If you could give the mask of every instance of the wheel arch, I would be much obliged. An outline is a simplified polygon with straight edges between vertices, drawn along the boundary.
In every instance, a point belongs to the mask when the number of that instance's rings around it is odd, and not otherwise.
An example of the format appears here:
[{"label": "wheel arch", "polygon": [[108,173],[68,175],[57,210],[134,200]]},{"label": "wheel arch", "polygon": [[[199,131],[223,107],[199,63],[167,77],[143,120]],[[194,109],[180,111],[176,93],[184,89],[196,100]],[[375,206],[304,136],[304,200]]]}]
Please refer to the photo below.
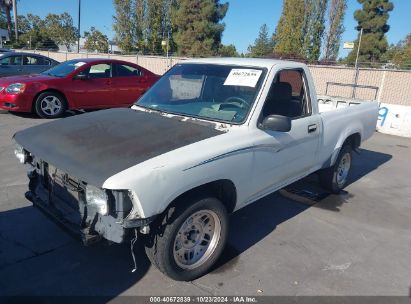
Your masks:
[{"label": "wheel arch", "polygon": [[72,108],[71,107],[71,105],[65,94],[60,90],[53,88],[47,88],[37,92],[32,101],[32,111],[34,112],[35,105],[36,101],[40,94],[47,92],[52,92],[60,94],[64,99],[67,104],[68,109]]},{"label": "wheel arch", "polygon": [[330,166],[334,165],[335,162],[342,147],[346,145],[350,145],[353,150],[357,150],[360,147],[361,143],[361,132],[359,131],[354,131],[347,136],[346,135],[344,140],[340,140],[335,149],[331,158]]},{"label": "wheel arch", "polygon": [[186,191],[179,195],[168,204],[167,208],[175,204],[180,204],[189,199],[197,196],[202,193],[206,193],[215,197],[223,203],[226,208],[228,213],[232,213],[236,207],[237,201],[237,189],[235,185],[231,180],[227,179],[221,179],[209,182],[208,182],[190,189]]}]

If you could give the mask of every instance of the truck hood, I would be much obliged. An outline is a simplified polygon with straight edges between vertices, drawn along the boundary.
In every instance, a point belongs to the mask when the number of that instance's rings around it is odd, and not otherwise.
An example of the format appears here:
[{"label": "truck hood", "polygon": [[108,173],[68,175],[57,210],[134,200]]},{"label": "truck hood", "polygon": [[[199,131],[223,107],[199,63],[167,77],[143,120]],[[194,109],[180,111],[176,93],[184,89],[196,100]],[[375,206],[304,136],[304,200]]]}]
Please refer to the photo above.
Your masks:
[{"label": "truck hood", "polygon": [[4,85],[5,84],[19,83],[23,83],[39,81],[39,82],[47,80],[56,79],[57,77],[41,74],[31,74],[29,75],[21,75],[2,77],[0,79],[0,84]]},{"label": "truck hood", "polygon": [[112,109],[84,114],[47,123],[18,132],[14,136],[15,141],[35,156],[60,169],[72,176],[91,184],[101,187],[108,178],[130,167],[157,156],[190,144],[225,133],[210,126],[187,121],[183,122],[174,118],[163,117],[159,114],[143,112],[130,109]]}]

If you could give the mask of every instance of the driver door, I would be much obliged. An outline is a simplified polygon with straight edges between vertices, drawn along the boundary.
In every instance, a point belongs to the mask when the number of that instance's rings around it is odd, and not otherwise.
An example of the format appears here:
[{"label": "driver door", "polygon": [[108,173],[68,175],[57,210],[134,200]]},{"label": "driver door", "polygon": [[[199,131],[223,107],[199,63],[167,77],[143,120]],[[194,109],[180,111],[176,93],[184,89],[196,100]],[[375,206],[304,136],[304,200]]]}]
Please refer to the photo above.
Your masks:
[{"label": "driver door", "polygon": [[114,104],[116,99],[115,90],[112,85],[111,81],[112,73],[112,67],[110,63],[96,63],[80,71],[79,74],[84,74],[88,77],[85,79],[79,79],[73,78],[73,86],[72,88],[77,107],[82,108],[102,108],[109,107]]},{"label": "driver door", "polygon": [[281,187],[289,181],[297,179],[305,175],[310,172],[315,163],[319,147],[320,133],[320,124],[321,120],[319,114],[312,114],[311,102],[303,69],[298,69],[294,70],[283,70],[279,71],[274,80],[261,114],[259,122],[261,123],[265,117],[272,114],[281,115],[290,117],[292,121],[290,132],[282,132],[259,129],[255,138],[257,148],[255,152],[255,163],[253,175],[253,183],[257,193],[271,192],[270,190]]}]

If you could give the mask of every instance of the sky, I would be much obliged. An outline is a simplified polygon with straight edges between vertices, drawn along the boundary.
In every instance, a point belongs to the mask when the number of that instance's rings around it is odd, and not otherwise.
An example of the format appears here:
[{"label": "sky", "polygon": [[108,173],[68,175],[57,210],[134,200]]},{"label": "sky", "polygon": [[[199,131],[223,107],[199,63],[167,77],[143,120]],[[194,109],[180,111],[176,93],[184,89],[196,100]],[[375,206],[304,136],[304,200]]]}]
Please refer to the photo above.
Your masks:
[{"label": "sky", "polygon": [[[223,21],[226,25],[222,40],[223,44],[234,44],[239,53],[246,53],[249,45],[253,43],[258,35],[259,29],[263,23],[267,24],[271,34],[275,29],[282,10],[282,0],[230,0],[227,14]],[[82,0],[81,7],[81,33],[88,30],[93,26],[107,35],[110,39],[114,38],[114,33],[112,29],[114,11],[112,0]],[[30,13],[44,17],[49,13],[62,13],[66,11],[72,15],[77,26],[78,6],[78,0],[18,0],[18,14],[23,15]],[[411,24],[410,20],[411,12],[411,0],[391,0],[394,4],[394,9],[390,15],[389,23],[391,27],[387,34],[388,42],[395,44],[406,37],[406,35],[411,32]],[[358,33],[354,28],[356,25],[353,15],[355,10],[362,7],[356,0],[348,0],[348,7],[344,23],[346,30],[343,35],[342,43],[352,41],[356,39]],[[340,56],[345,57],[349,51],[340,48]]]}]

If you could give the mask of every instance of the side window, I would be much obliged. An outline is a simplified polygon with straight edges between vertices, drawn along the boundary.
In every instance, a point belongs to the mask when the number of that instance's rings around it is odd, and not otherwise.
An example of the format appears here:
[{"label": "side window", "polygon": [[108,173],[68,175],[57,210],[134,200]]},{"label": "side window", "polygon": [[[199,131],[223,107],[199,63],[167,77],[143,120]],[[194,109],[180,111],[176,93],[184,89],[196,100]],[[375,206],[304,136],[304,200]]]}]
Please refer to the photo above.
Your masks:
[{"label": "side window", "polygon": [[3,65],[21,65],[22,61],[22,56],[18,55],[20,56],[9,56],[0,60],[0,64]]},{"label": "side window", "polygon": [[295,119],[309,115],[310,111],[309,95],[306,89],[306,84],[304,72],[300,69],[296,70],[291,69],[289,70],[281,70],[276,76],[272,84],[262,111],[263,119],[268,116],[273,114],[286,116]]},{"label": "side window", "polygon": [[11,57],[6,57],[1,59],[0,60],[0,64],[3,65],[9,65],[10,63]]},{"label": "side window", "polygon": [[48,59],[41,57],[34,57],[35,60],[33,60],[33,64],[40,65],[50,65],[50,61]]},{"label": "side window", "polygon": [[300,98],[301,94],[302,94],[304,89],[303,86],[303,76],[301,71],[295,70],[284,70],[279,73],[279,82],[289,83],[291,85],[292,93],[292,99],[296,99]]},{"label": "side window", "polygon": [[85,71],[84,72],[88,74],[89,78],[93,79],[104,78],[110,78],[111,76],[111,65],[109,64],[103,63],[101,64],[96,64],[91,66]]},{"label": "side window", "polygon": [[39,62],[39,58],[34,56],[28,56],[24,55],[23,58],[23,65],[37,65],[41,64]]},{"label": "side window", "polygon": [[127,77],[138,76],[142,76],[142,71],[132,66],[127,65],[123,64],[114,64],[113,77]]}]

